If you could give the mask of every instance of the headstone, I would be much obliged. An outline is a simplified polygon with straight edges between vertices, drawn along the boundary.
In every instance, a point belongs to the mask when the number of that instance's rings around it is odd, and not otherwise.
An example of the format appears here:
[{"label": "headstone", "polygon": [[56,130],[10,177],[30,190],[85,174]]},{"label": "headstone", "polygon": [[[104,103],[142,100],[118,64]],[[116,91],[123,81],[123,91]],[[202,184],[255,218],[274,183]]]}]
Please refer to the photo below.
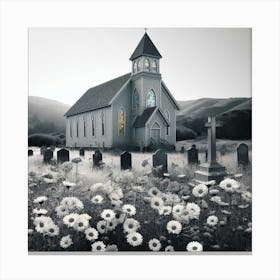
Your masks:
[{"label": "headstone", "polygon": [[33,156],[33,151],[34,150],[30,149],[28,151],[28,156]]},{"label": "headstone", "polygon": [[197,183],[205,183],[209,181],[214,180],[218,183],[222,180],[223,180],[227,173],[224,166],[221,165],[217,162],[216,157],[216,127],[218,127],[222,125],[216,123],[216,119],[215,116],[211,116],[208,118],[208,122],[204,125],[208,128],[208,150],[206,156],[207,154],[207,162],[199,165],[197,170],[195,172],[195,176],[194,181]]},{"label": "headstone", "polygon": [[163,150],[159,149],[153,154],[153,167],[155,168],[161,166],[162,166],[162,171],[163,173],[167,173],[168,171],[167,159],[167,155]]},{"label": "headstone", "polygon": [[196,149],[196,145],[192,145],[191,148],[188,149],[188,164],[198,164],[198,150]]},{"label": "headstone", "polygon": [[45,146],[41,146],[40,150],[40,154],[43,155],[44,155],[44,153],[47,149],[47,147]]},{"label": "headstone", "polygon": [[102,161],[102,152],[101,154],[100,150],[96,150],[92,157],[93,163],[93,167],[100,167],[100,161]]},{"label": "headstone", "polygon": [[83,148],[82,147],[79,151],[79,155],[81,156],[85,156],[85,149]]},{"label": "headstone", "polygon": [[249,145],[247,145],[243,143],[239,145],[237,149],[237,153],[238,165],[242,165],[245,166],[249,165],[250,161],[249,163],[248,146]]},{"label": "headstone", "polygon": [[63,163],[69,161],[69,151],[66,149],[63,148],[58,151],[57,152],[57,163]]},{"label": "headstone", "polygon": [[43,155],[43,162],[46,163],[50,163],[50,162],[53,157],[53,151],[50,149],[46,149],[46,150]]},{"label": "headstone", "polygon": [[122,153],[121,154],[120,158],[121,168],[122,170],[131,169],[132,165],[131,160],[131,153],[130,153],[126,151]]},{"label": "headstone", "polygon": [[52,151],[56,151],[55,150],[56,147],[53,145],[51,145],[50,148]]},{"label": "headstone", "polygon": [[185,147],[183,145],[180,150],[181,153],[185,153]]}]

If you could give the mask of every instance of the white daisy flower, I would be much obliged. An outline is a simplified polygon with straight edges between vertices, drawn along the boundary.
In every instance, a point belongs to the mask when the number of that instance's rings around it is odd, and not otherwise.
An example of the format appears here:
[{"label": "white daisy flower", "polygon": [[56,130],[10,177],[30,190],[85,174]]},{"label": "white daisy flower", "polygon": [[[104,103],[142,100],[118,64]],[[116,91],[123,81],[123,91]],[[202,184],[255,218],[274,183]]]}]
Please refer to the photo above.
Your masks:
[{"label": "white daisy flower", "polygon": [[150,249],[150,250],[154,251],[158,251],[160,250],[162,245],[161,244],[161,243],[158,239],[154,238],[149,241],[148,245]]},{"label": "white daisy flower", "polygon": [[174,206],[172,210],[173,215],[174,214],[181,215],[182,214],[184,210],[184,206],[182,204],[178,204]]},{"label": "white daisy flower", "polygon": [[33,222],[35,226],[35,230],[40,233],[45,233],[47,230],[49,225],[53,225],[54,223],[52,219],[50,217],[46,216],[39,216],[35,218]]},{"label": "white daisy flower", "polygon": [[64,216],[63,221],[63,223],[69,227],[73,227],[76,221],[79,216],[79,214],[75,213],[71,213],[71,214]]},{"label": "white daisy flower", "polygon": [[107,228],[107,222],[105,220],[101,220],[97,223],[96,227],[97,227],[98,232],[102,234],[106,232]]},{"label": "white daisy flower", "polygon": [[179,234],[181,232],[182,228],[182,224],[180,222],[173,220],[172,220],[168,222],[166,227],[168,232],[171,233],[175,234]]},{"label": "white daisy flower", "polygon": [[140,225],[138,221],[132,218],[129,218],[125,220],[123,224],[123,228],[125,232],[130,233],[135,232],[139,229]]},{"label": "white daisy flower", "polygon": [[85,230],[86,239],[90,241],[94,241],[94,240],[98,239],[99,234],[97,230],[94,228],[90,227]]},{"label": "white daisy flower", "polygon": [[223,189],[227,192],[232,193],[236,191],[239,187],[239,183],[236,180],[227,178],[228,179],[223,180],[219,185],[219,187]]},{"label": "white daisy flower", "polygon": [[118,222],[114,219],[110,221],[107,221],[107,229],[110,231],[114,230],[118,224]]},{"label": "white daisy flower", "polygon": [[62,205],[60,205],[56,207],[55,210],[57,214],[58,217],[63,217],[69,214],[68,208]]},{"label": "white daisy flower", "polygon": [[108,196],[111,201],[116,201],[114,200],[118,201],[116,200],[121,200],[122,196],[118,195],[120,194],[116,192],[113,192],[108,195],[110,196]]},{"label": "white daisy flower", "polygon": [[96,195],[92,197],[91,202],[95,204],[102,204],[103,200],[104,200],[102,196],[100,195]]},{"label": "white daisy flower", "polygon": [[252,198],[252,196],[251,192],[247,191],[245,191],[241,194],[241,198],[247,202],[251,202]]},{"label": "white daisy flower", "polygon": [[84,214],[80,214],[79,216],[81,219],[85,219],[89,221],[90,220],[93,218],[89,215],[85,213]]},{"label": "white daisy flower", "polygon": [[155,187],[153,187],[149,189],[148,194],[152,197],[156,196],[160,196],[161,195],[161,191],[157,188]]},{"label": "white daisy flower", "polygon": [[46,235],[53,237],[53,236],[57,236],[59,233],[59,227],[57,225],[53,224],[49,224],[48,223],[47,228],[45,232]]},{"label": "white daisy flower", "polygon": [[163,202],[162,198],[155,196],[151,198],[150,204],[151,208],[156,209],[156,210],[162,208],[164,206],[164,202]]},{"label": "white daisy flower", "polygon": [[95,184],[90,187],[90,188],[92,192],[103,191],[105,186],[104,183],[95,183]]},{"label": "white daisy flower", "polygon": [[84,217],[83,218],[80,214],[75,221],[73,228],[78,231],[83,231],[88,228],[89,224],[89,220]]},{"label": "white daisy flower", "polygon": [[213,196],[210,200],[215,203],[220,204],[222,201],[221,197],[219,196]]},{"label": "white daisy flower", "polygon": [[48,211],[45,209],[39,209],[35,208],[34,210],[33,208],[33,212],[32,210],[33,214],[40,215],[46,215]]},{"label": "white daisy flower", "polygon": [[170,206],[164,206],[163,209],[163,215],[166,216],[170,215],[172,211],[172,207]]},{"label": "white daisy flower", "polygon": [[122,209],[123,213],[125,213],[131,216],[135,215],[136,213],[136,209],[133,205],[129,204],[124,204],[126,205],[123,205]]},{"label": "white daisy flower", "polygon": [[203,251],[203,247],[202,244],[196,241],[191,241],[193,242],[189,242],[186,247],[186,250],[192,252],[199,252]]},{"label": "white daisy flower", "polygon": [[127,240],[128,243],[134,247],[141,245],[143,241],[143,237],[140,233],[136,232],[131,232],[133,233],[130,233],[126,236]]},{"label": "white daisy flower", "polygon": [[64,181],[62,182],[63,186],[71,188],[72,187],[74,187],[78,184],[74,183],[68,181]]},{"label": "white daisy flower", "polygon": [[172,245],[169,245],[165,248],[165,252],[171,252],[175,251],[173,246]]},{"label": "white daisy flower", "polygon": [[218,222],[219,221],[217,216],[213,215],[212,215],[208,217],[207,220],[207,224],[211,226],[216,226]]},{"label": "white daisy flower", "polygon": [[99,251],[105,251],[106,247],[106,246],[102,241],[98,241],[96,242],[95,242],[91,245],[92,249],[92,251],[96,252]]},{"label": "white daisy flower", "polygon": [[195,203],[187,203],[186,208],[186,209],[189,213],[191,219],[199,219],[200,212],[201,210],[199,206]]},{"label": "white daisy flower", "polygon": [[76,197],[64,197],[61,202],[60,205],[65,207],[66,208],[70,211],[77,210],[81,210],[85,207],[84,206],[81,200]]},{"label": "white daisy flower", "polygon": [[60,241],[60,246],[65,249],[71,246],[73,243],[72,239],[70,235],[66,235],[68,236],[63,236]]},{"label": "white daisy flower", "polygon": [[33,200],[34,203],[38,203],[42,204],[44,202],[48,200],[49,199],[45,196],[40,196]]},{"label": "white daisy flower", "polygon": [[110,221],[114,219],[115,217],[115,212],[113,210],[109,209],[104,209],[101,214],[101,218],[103,218],[105,220]]},{"label": "white daisy flower", "polygon": [[206,185],[202,184],[199,184],[193,188],[192,193],[195,197],[197,197],[201,198],[205,196],[206,194],[207,196],[208,191],[208,187]]},{"label": "white daisy flower", "polygon": [[121,206],[123,202],[120,200],[111,200],[111,204],[113,208],[117,208],[121,207]]}]

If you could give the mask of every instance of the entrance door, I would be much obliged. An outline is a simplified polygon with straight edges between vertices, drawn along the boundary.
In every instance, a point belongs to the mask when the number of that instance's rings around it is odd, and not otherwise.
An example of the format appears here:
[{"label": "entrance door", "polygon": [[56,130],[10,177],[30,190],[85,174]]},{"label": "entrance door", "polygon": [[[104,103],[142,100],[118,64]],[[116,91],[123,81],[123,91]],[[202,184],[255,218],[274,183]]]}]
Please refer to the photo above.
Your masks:
[{"label": "entrance door", "polygon": [[151,130],[151,136],[152,140],[156,143],[160,143],[160,125],[159,127],[158,123],[154,123],[154,124]]}]

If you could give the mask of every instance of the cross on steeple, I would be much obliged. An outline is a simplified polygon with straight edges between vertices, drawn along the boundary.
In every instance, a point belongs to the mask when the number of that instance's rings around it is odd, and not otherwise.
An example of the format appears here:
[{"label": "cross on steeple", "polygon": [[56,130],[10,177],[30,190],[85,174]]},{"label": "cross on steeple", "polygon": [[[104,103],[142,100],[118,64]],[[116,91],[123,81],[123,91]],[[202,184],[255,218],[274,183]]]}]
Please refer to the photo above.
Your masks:
[{"label": "cross on steeple", "polygon": [[208,116],[208,121],[205,125],[208,129],[208,157],[207,161],[210,165],[212,164],[216,164],[216,127],[221,127],[221,124],[217,123],[216,121],[216,117],[214,116],[210,116],[209,118]]},{"label": "cross on steeple", "polygon": [[146,34],[148,29],[148,28],[144,28],[145,32]]}]

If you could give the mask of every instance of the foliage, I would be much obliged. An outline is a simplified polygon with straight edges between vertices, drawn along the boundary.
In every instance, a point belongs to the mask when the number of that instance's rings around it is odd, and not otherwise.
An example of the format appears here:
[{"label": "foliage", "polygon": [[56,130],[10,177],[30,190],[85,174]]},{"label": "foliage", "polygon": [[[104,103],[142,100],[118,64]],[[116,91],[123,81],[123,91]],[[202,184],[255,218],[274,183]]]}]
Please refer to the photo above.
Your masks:
[{"label": "foliage", "polygon": [[65,136],[61,134],[52,135],[50,134],[36,133],[38,134],[31,134],[28,138],[28,145],[31,146],[42,146],[59,145],[64,145],[65,143]]}]

